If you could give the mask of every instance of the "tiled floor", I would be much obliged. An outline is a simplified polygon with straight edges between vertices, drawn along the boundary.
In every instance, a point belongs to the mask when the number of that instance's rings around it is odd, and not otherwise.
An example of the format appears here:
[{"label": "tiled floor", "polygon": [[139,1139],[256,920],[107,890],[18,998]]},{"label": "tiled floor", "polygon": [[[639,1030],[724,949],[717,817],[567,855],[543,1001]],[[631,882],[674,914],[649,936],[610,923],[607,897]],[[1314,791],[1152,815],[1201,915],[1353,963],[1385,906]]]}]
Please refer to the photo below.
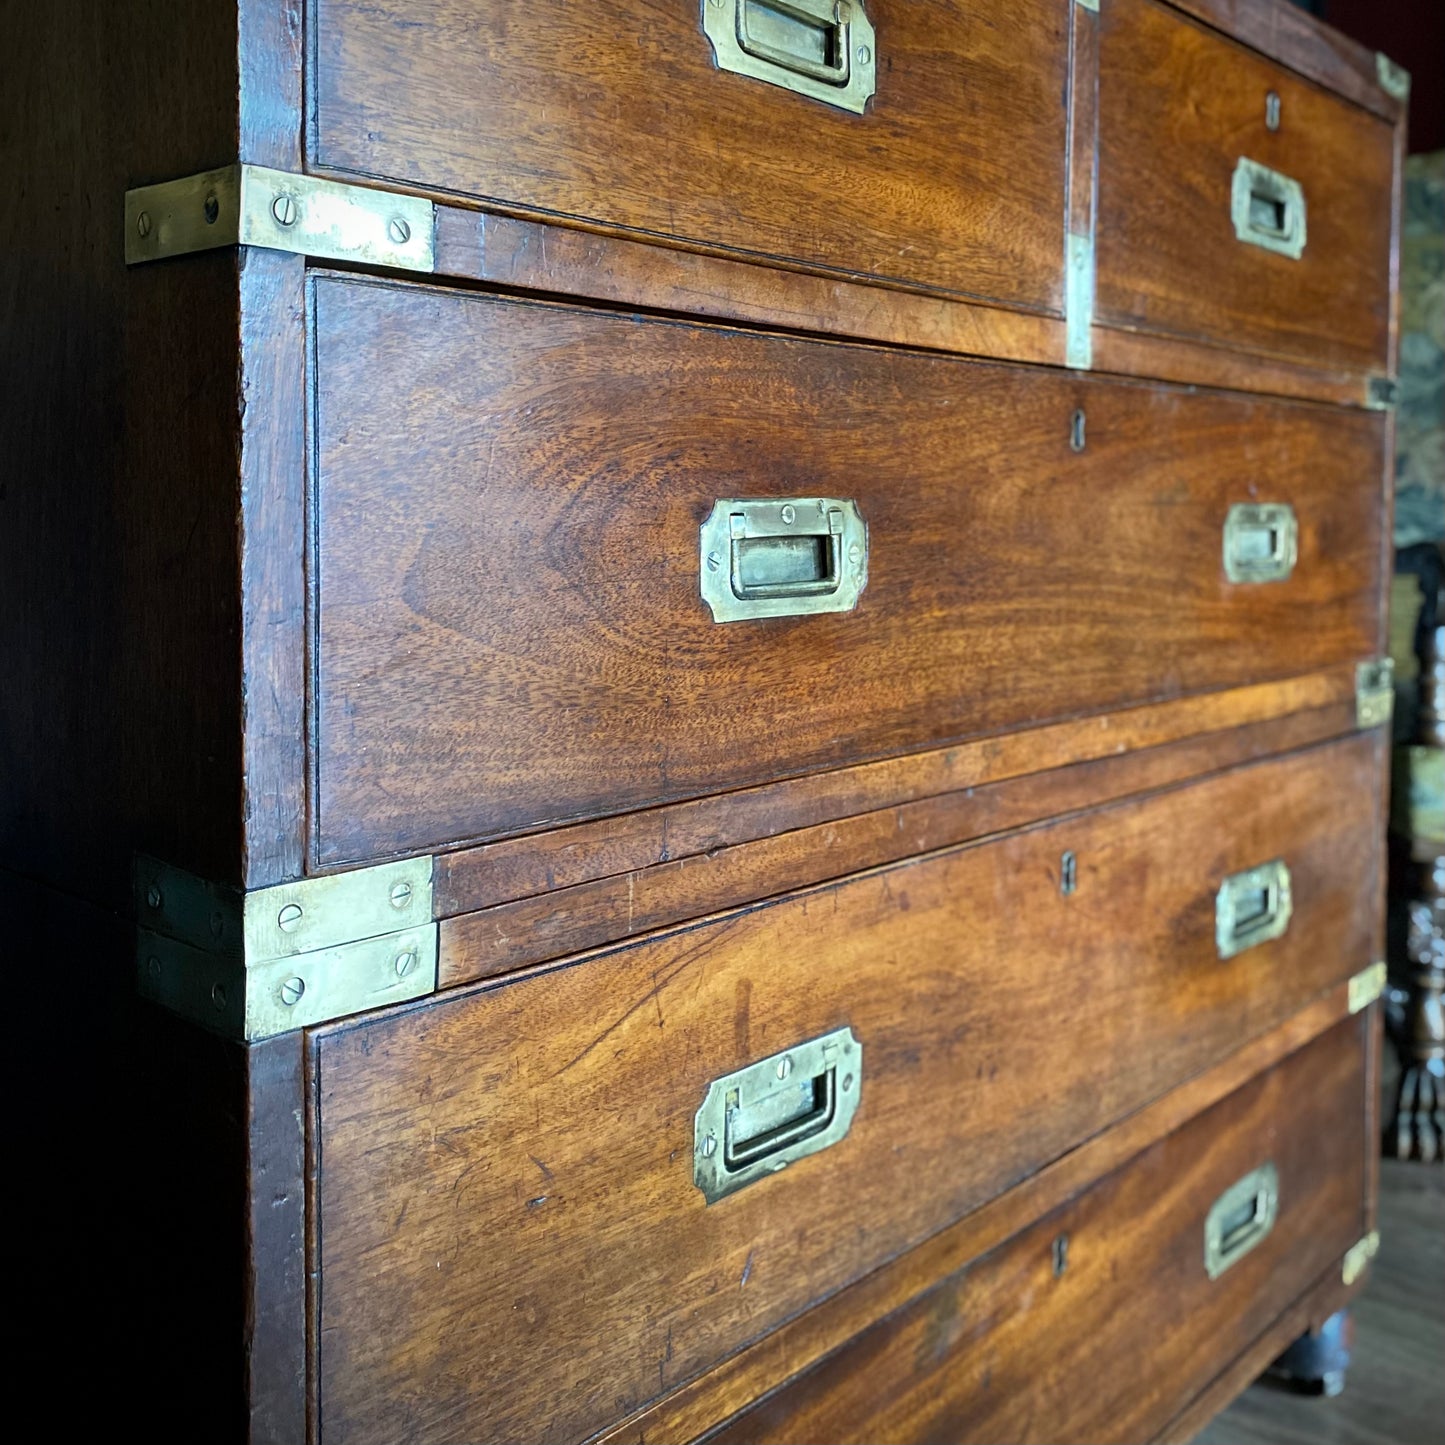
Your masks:
[{"label": "tiled floor", "polygon": [[1355,1306],[1355,1352],[1343,1394],[1333,1399],[1301,1396],[1264,1381],[1256,1384],[1197,1438],[1194,1445],[1441,1445],[1445,1440],[1445,1167],[1384,1160],[1382,1168],[1379,1227],[1382,1241],[1369,1284]]}]

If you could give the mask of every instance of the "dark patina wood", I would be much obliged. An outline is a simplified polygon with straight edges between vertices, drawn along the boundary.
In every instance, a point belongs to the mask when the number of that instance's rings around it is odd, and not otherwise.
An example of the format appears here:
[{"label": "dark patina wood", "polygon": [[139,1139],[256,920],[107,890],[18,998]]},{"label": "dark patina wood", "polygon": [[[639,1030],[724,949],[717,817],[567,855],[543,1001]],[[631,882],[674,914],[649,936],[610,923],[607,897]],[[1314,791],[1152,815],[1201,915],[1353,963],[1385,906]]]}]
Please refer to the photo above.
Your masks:
[{"label": "dark patina wood", "polygon": [[[807,1374],[708,1438],[714,1445],[852,1439],[1052,1442],[1065,1439],[1147,1439],[1169,1423],[1179,1398],[1202,1392],[1231,1361],[1252,1319],[1272,1319],[1332,1268],[1361,1235],[1360,1189],[1368,1148],[1360,1104],[1366,1085],[1360,1021],[1344,1024],[1199,1116],[1070,1203],[870,1328]],[[1236,1180],[1267,1160],[1279,1169],[1279,1218],[1262,1242],[1213,1281],[1204,1272],[1203,1224],[1211,1203]]]},{"label": "dark patina wood", "polygon": [[696,4],[658,6],[631,0],[596,8],[551,0],[521,6],[475,0],[445,6],[324,0],[308,9],[317,62],[308,87],[316,124],[309,134],[312,164],[325,171],[382,178],[436,192],[468,195],[504,209],[550,215],[774,261],[936,288],[1055,313],[1060,309],[1069,0],[977,0],[966,7],[929,0],[870,0],[865,7],[877,31],[879,88],[865,115],[854,115],[751,78],[716,70]]},{"label": "dark patina wood", "polygon": [[[948,1223],[1287,1015],[1367,962],[1374,912],[1346,871],[1380,852],[1370,833],[1380,744],[1367,736],[858,879],[504,985],[318,1035],[317,1132],[319,1146],[320,1410],[340,1440],[572,1438],[599,1428]],[[847,1023],[864,1046],[863,1104],[845,1141],[709,1208],[692,1182],[692,1119],[711,1079]],[[1221,964],[1215,949],[1214,893],[1225,875],[1283,856],[1294,874],[1295,916],[1285,936]],[[1065,1030],[1051,1005],[1061,970],[1077,982]],[[1058,862],[1067,849],[1079,860],[1076,892],[1061,892]],[[1049,1109],[1037,1108],[1038,1080],[1048,1080]]]},{"label": "dark patina wood", "polygon": [[[1377,630],[1379,506],[1367,483],[1381,469],[1381,417],[1032,371],[326,277],[315,281],[317,634],[314,749],[316,857],[328,866],[484,838],[762,782],[1042,721],[1290,674],[1370,655]],[[869,529],[869,587],[852,613],[717,624],[699,597],[699,527],[720,497],[828,495],[855,500]],[[1300,520],[1300,561],[1287,582],[1236,586],[1224,578],[1220,537],[1229,506],[1254,499],[1293,503]],[[1071,447],[1073,414],[1085,410],[1088,445]]]},{"label": "dark patina wood", "polygon": [[[1388,124],[1152,0],[1113,0],[1101,10],[1097,321],[1107,326],[1205,340],[1239,348],[1383,374],[1389,361],[1393,128]],[[1298,260],[1237,240],[1230,210],[1232,174],[1241,155],[1288,176],[1304,187],[1308,240]],[[1280,126],[1270,131],[1265,108],[1271,91],[1280,97]]]}]

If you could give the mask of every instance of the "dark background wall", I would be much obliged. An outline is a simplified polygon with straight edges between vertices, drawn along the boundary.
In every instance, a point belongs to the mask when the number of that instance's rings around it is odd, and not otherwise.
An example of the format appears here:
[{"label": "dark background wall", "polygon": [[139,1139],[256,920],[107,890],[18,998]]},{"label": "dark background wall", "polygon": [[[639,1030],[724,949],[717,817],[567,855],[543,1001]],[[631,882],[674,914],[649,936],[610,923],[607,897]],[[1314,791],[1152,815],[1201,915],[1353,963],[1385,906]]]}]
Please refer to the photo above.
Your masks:
[{"label": "dark background wall", "polygon": [[1413,73],[1409,120],[1409,149],[1413,154],[1445,149],[1445,0],[1309,0],[1301,5],[1371,50],[1381,51]]}]

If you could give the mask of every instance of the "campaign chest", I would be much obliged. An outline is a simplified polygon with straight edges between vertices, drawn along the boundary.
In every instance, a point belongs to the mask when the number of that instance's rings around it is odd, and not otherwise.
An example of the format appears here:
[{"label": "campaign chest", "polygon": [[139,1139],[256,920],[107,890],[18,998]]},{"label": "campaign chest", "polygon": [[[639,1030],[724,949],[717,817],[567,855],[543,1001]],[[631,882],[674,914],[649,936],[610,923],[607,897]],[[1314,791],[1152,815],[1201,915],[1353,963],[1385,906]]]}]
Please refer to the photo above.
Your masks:
[{"label": "campaign chest", "polygon": [[443,1445],[479,1441],[1185,1439],[1296,1335],[1349,1301],[1372,1254],[1389,672],[1383,622],[1393,464],[1394,282],[1406,74],[1278,0],[623,0],[591,7],[555,0],[240,0],[229,6],[55,7],[20,27],[31,82],[0,103],[35,134],[45,260],[8,297],[18,478],[0,496],[9,672],[1,866],[17,912],[73,911],[119,1095],[117,1247],[139,1263],[133,1335],[170,1362],[155,1431],[309,1445]]}]

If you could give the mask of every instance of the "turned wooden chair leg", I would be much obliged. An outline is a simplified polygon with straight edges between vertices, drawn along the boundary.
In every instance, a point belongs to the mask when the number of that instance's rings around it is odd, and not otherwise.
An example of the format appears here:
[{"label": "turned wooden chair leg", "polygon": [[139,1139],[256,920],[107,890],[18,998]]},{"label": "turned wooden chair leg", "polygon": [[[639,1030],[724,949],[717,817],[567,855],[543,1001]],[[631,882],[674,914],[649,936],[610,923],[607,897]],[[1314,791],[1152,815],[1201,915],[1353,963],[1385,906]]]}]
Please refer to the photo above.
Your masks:
[{"label": "turned wooden chair leg", "polygon": [[1270,1374],[1304,1393],[1338,1396],[1342,1391],[1353,1348],[1353,1319],[1348,1310],[1342,1310],[1326,1319],[1319,1329],[1300,1336],[1270,1368]]}]

